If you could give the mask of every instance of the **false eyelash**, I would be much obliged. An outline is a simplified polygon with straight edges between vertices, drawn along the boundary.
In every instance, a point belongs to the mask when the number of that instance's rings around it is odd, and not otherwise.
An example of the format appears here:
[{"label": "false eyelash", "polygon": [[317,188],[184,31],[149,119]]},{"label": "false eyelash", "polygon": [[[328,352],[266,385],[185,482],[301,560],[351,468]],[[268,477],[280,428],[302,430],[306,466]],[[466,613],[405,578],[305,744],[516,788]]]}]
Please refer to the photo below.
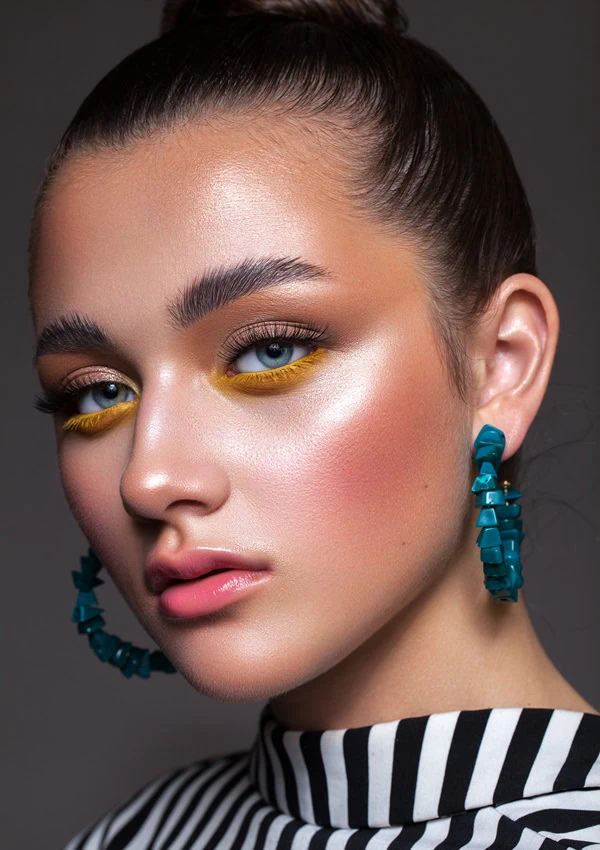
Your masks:
[{"label": "false eyelash", "polygon": [[43,413],[53,414],[59,410],[61,405],[60,402],[61,395],[51,391],[47,392],[43,392],[35,396],[33,407]]},{"label": "false eyelash", "polygon": [[222,353],[227,365],[230,366],[245,350],[258,342],[271,342],[281,340],[292,340],[300,342],[323,342],[329,338],[329,326],[320,327],[309,321],[301,325],[295,325],[285,322],[280,323],[262,322],[241,328],[223,345]]},{"label": "false eyelash", "polygon": [[102,381],[88,381],[85,376],[78,380],[77,379],[66,389],[58,391],[52,390],[36,395],[33,406],[37,410],[43,413],[53,414],[60,412],[72,402],[81,391],[85,389],[107,383],[114,383],[120,386],[129,386],[109,379]]}]

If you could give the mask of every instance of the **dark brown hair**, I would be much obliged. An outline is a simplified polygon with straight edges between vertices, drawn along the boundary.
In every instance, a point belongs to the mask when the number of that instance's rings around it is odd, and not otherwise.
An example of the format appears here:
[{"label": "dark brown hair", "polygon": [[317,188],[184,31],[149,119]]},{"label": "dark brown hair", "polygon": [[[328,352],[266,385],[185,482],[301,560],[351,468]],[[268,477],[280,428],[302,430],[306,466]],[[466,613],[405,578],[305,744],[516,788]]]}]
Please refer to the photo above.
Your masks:
[{"label": "dark brown hair", "polygon": [[[428,271],[431,309],[448,374],[461,398],[467,402],[473,380],[464,342],[469,329],[484,311],[503,279],[519,271],[537,275],[534,226],[525,191],[504,138],[482,99],[443,57],[407,34],[408,19],[393,0],[167,0],[163,9],[159,37],[131,53],[103,77],[81,105],[49,160],[35,205],[30,246],[30,275],[40,211],[62,162],[71,154],[120,149],[158,132],[209,116],[259,113],[325,122],[331,139],[347,154],[350,197],[358,213],[368,216],[390,232],[405,235],[417,246]],[[502,464],[500,474],[515,480],[519,452]]]}]

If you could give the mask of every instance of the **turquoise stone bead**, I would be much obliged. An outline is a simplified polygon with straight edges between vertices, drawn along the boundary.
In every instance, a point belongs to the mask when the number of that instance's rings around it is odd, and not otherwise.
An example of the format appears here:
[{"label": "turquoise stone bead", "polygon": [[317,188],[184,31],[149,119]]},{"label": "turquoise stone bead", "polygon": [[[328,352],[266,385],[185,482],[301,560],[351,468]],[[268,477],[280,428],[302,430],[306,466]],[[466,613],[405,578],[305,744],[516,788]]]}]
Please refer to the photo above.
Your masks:
[{"label": "turquoise stone bead", "polygon": [[111,636],[107,633],[102,630],[94,632],[88,636],[90,645],[94,648],[104,645],[109,641]]},{"label": "turquoise stone bead", "polygon": [[151,652],[150,659],[151,669],[169,673],[176,672],[176,669],[162,652],[158,650]]},{"label": "turquoise stone bead", "polygon": [[94,606],[84,605],[76,605],[73,610],[72,616],[71,618],[72,622],[83,622],[89,620],[102,613],[105,610]]},{"label": "turquoise stone bead", "polygon": [[112,658],[121,645],[121,641],[117,636],[109,634],[103,631],[97,631],[89,634],[89,642],[96,655],[103,661],[106,662]]},{"label": "turquoise stone bead", "polygon": [[479,475],[486,475],[488,474],[497,480],[497,471],[494,465],[488,461],[483,461],[479,468]]},{"label": "turquoise stone bead", "polygon": [[122,642],[120,638],[116,635],[110,635],[111,639],[110,643],[106,647],[106,660],[111,663],[120,647]]},{"label": "turquoise stone bead", "polygon": [[499,446],[491,445],[484,445],[477,449],[475,453],[475,463],[478,463],[482,461],[487,461],[492,462],[497,471],[502,455],[502,450]]},{"label": "turquoise stone bead", "polygon": [[129,642],[121,641],[121,645],[115,653],[110,663],[120,668],[124,668],[130,656],[133,645]]},{"label": "turquoise stone bead", "polygon": [[496,489],[498,485],[498,478],[489,474],[479,474],[476,478],[471,488],[472,493],[479,493],[483,491]]},{"label": "turquoise stone bead", "polygon": [[523,582],[521,571],[521,566],[510,564],[509,567],[509,574],[513,583],[516,587],[520,586]]},{"label": "turquoise stone bead", "polygon": [[97,616],[92,619],[82,622],[78,623],[78,632],[82,634],[88,634],[92,632],[97,630],[102,629],[105,624],[105,620],[101,616]]},{"label": "turquoise stone bead", "polygon": [[502,577],[507,575],[507,571],[506,567],[503,563],[499,564],[484,563],[483,568],[485,575],[489,577]]},{"label": "turquoise stone bead", "polygon": [[515,524],[517,520],[505,519],[498,519],[498,527],[501,533],[506,530],[513,530],[516,528]]},{"label": "turquoise stone bead", "polygon": [[482,548],[480,551],[480,555],[481,561],[486,562],[484,563],[498,564],[503,562],[503,546],[496,546],[498,547]]},{"label": "turquoise stone bead", "polygon": [[521,567],[520,555],[520,551],[513,551],[509,549],[505,549],[504,554],[504,560],[507,565],[517,566]]},{"label": "turquoise stone bead", "polygon": [[503,540],[503,545],[505,553],[509,551],[514,551],[519,552],[520,548],[520,541],[512,539]]},{"label": "turquoise stone bead", "polygon": [[498,527],[501,532],[507,529],[522,529],[522,521],[518,519],[499,519],[498,523]]},{"label": "turquoise stone bead", "polygon": [[520,516],[521,512],[521,505],[514,504],[510,505],[504,505],[495,507],[497,518],[500,519],[515,519]]},{"label": "turquoise stone bead", "polygon": [[[150,653],[147,649],[146,653],[142,662],[140,666],[139,675],[144,678],[149,678],[151,674]],[[173,666],[173,670],[168,670],[165,672],[177,672]]]},{"label": "turquoise stone bead", "polygon": [[518,529],[501,529],[499,533],[503,542],[507,540],[512,540],[519,541],[521,533]]},{"label": "turquoise stone bead", "polygon": [[90,546],[88,549],[88,558],[94,570],[98,573],[102,568],[102,564],[95,553]]},{"label": "turquoise stone bead", "polygon": [[475,506],[480,506],[505,505],[504,492],[500,489],[495,489],[482,492],[478,494],[475,499]]},{"label": "turquoise stone bead", "polygon": [[137,673],[140,663],[143,651],[140,647],[133,646],[131,650],[130,655],[125,668],[126,669],[133,674]]},{"label": "turquoise stone bead", "polygon": [[505,436],[503,432],[494,426],[487,424],[485,424],[481,429],[474,442],[476,448],[483,445],[500,445],[504,450],[505,444]]},{"label": "turquoise stone bead", "polygon": [[486,587],[490,590],[500,590],[507,589],[511,586],[510,577],[504,578],[492,578],[486,579]]},{"label": "turquoise stone bead", "polygon": [[77,596],[76,606],[96,606],[98,602],[95,594],[91,591],[83,592],[85,591],[80,591]]},{"label": "turquoise stone bead", "polygon": [[138,647],[133,647],[128,660],[122,671],[125,676],[130,677],[135,674],[142,676],[144,678],[148,678],[151,672],[150,667],[149,652]]},{"label": "turquoise stone bead", "polygon": [[478,546],[483,548],[488,547],[502,546],[502,538],[497,528],[491,527],[486,528],[482,528],[477,538],[476,543]]},{"label": "turquoise stone bead", "polygon": [[86,577],[77,571],[72,570],[71,572],[74,584],[77,589],[84,592],[91,591],[93,587],[95,587],[104,584],[104,581],[94,576]]},{"label": "turquoise stone bead", "polygon": [[94,560],[90,558],[85,556],[81,556],[80,560],[80,564],[81,572],[86,576],[92,576],[96,575],[99,571]]},{"label": "turquoise stone bead", "polygon": [[513,588],[507,588],[493,591],[492,594],[495,600],[499,602],[517,602],[517,591]]},{"label": "turquoise stone bead", "polygon": [[136,673],[135,654],[130,654],[124,666],[120,667],[121,672],[126,678],[130,678]]},{"label": "turquoise stone bead", "polygon": [[141,655],[140,655],[138,667],[137,671],[136,671],[139,676],[146,679],[150,677],[151,673],[150,660],[150,654],[148,650],[140,650]]},{"label": "turquoise stone bead", "polygon": [[498,526],[497,512],[498,508],[482,508],[479,516],[476,522],[476,527]]},{"label": "turquoise stone bead", "polygon": [[506,501],[511,502],[523,497],[523,494],[517,490],[510,488],[507,491],[505,498]]}]

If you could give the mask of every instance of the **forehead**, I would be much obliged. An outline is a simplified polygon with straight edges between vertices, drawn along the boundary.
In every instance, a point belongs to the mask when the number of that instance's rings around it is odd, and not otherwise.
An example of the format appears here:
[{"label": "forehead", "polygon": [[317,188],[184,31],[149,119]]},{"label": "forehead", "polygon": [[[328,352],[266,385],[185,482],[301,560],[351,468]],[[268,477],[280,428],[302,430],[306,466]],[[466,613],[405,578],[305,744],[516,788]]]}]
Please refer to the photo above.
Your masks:
[{"label": "forehead", "polygon": [[296,256],[330,267],[337,278],[373,289],[386,284],[372,272],[377,261],[407,264],[410,255],[351,206],[345,195],[346,170],[328,135],[315,125],[235,120],[188,125],[121,149],[77,155],[65,163],[43,209],[32,279],[35,323],[38,327],[71,307],[98,314],[99,306],[110,298],[111,312],[131,311],[131,292],[144,294],[143,307],[149,314],[164,307],[165,295],[208,267],[233,264],[252,256]]}]

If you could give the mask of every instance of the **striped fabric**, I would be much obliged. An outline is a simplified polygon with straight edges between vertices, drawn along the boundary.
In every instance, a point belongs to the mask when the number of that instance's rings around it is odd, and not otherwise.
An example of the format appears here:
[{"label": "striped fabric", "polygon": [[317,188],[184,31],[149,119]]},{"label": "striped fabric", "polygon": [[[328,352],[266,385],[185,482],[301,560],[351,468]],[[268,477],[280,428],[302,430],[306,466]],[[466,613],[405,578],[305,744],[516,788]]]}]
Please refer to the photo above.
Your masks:
[{"label": "striped fabric", "polygon": [[261,713],[257,735],[250,750],[207,759],[174,770],[151,781],[127,801],[79,833],[63,850],[389,850],[576,850],[600,847],[600,715],[560,709],[525,707],[451,711],[354,728],[317,731],[289,730],[277,723],[268,703]]}]

